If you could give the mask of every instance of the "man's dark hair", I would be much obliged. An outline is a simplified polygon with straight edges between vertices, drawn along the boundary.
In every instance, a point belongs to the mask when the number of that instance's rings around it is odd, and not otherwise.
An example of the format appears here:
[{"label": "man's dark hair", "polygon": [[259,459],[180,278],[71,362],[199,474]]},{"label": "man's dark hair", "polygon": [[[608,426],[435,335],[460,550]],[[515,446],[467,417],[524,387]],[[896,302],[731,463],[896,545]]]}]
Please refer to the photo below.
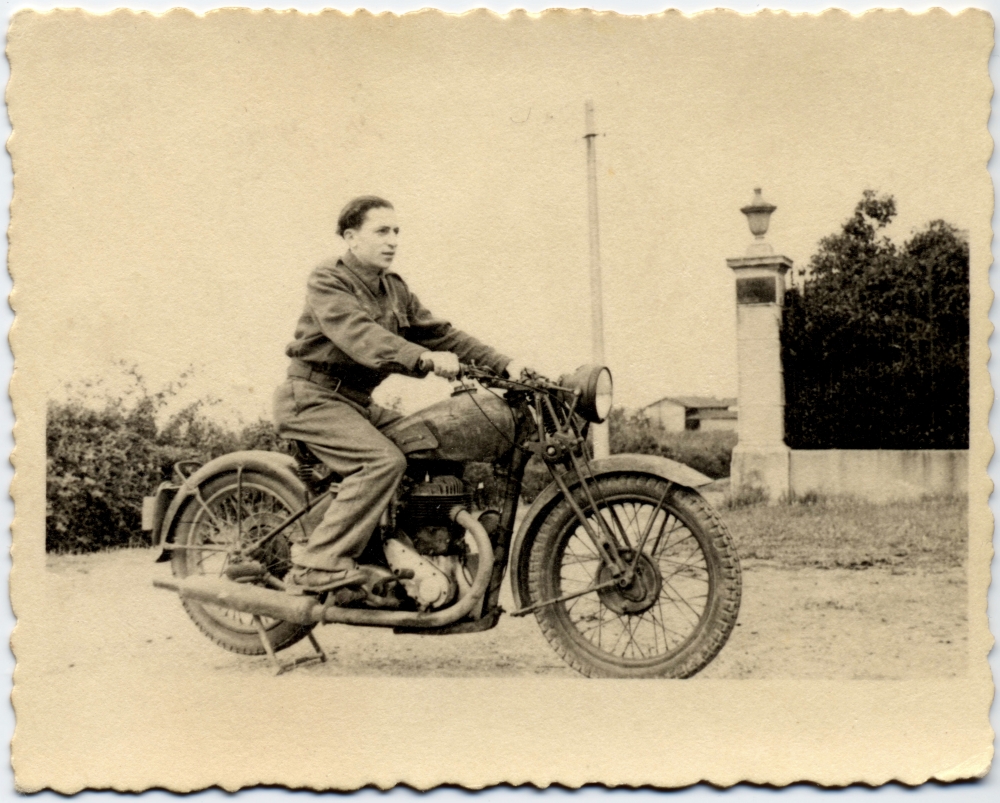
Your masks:
[{"label": "man's dark hair", "polygon": [[350,201],[341,212],[338,219],[337,234],[341,237],[347,229],[356,229],[361,227],[369,210],[376,208],[382,208],[395,209],[389,201],[377,196],[367,195],[357,197]]}]

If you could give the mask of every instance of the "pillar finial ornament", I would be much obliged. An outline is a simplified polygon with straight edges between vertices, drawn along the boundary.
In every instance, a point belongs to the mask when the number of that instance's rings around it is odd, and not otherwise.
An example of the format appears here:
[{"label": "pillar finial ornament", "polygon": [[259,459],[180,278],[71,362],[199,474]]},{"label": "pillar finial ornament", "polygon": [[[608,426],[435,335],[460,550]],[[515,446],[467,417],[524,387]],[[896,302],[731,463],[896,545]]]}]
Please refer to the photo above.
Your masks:
[{"label": "pillar finial ornament", "polygon": [[747,256],[763,256],[773,254],[773,249],[765,240],[765,236],[768,230],[771,214],[778,208],[774,205],[769,203],[763,198],[761,187],[756,187],[751,202],[740,210],[747,218],[750,229],[755,238],[747,250]]},{"label": "pillar finial ornament", "polygon": [[769,227],[770,216],[778,207],[765,201],[762,195],[762,189],[758,187],[754,189],[754,195],[749,204],[740,210],[748,219],[749,226],[756,239],[763,239]]}]

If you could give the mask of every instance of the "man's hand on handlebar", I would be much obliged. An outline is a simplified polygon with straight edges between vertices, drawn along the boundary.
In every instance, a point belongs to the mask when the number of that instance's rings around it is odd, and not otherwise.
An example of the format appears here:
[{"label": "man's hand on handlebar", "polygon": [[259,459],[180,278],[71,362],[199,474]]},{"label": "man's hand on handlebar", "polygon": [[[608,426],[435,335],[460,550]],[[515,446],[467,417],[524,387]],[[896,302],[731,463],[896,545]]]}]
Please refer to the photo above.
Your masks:
[{"label": "man's hand on handlebar", "polygon": [[418,366],[421,371],[432,371],[437,375],[450,380],[456,378],[460,372],[460,363],[457,355],[450,352],[427,351],[420,355]]},{"label": "man's hand on handlebar", "polygon": [[432,372],[451,381],[465,375],[480,380],[488,380],[498,381],[509,380],[517,384],[527,381],[544,379],[536,372],[526,366],[518,360],[512,360],[506,367],[503,374],[497,375],[493,369],[483,368],[473,363],[468,365],[462,364],[454,353],[448,352],[427,351],[422,354],[418,362],[418,367],[421,371]]},{"label": "man's hand on handlebar", "polygon": [[514,380],[527,379],[537,377],[537,372],[529,368],[517,359],[512,359],[506,367],[505,372],[507,378]]}]

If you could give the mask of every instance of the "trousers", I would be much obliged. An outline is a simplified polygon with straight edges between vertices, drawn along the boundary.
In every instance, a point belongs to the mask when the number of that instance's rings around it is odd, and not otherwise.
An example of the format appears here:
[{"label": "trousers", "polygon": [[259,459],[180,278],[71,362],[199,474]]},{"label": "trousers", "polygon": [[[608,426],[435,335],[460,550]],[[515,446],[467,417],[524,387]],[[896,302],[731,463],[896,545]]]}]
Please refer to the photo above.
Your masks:
[{"label": "trousers", "polygon": [[338,492],[305,544],[292,544],[292,562],[300,566],[330,571],[353,567],[366,546],[383,511],[389,503],[405,471],[406,459],[397,446],[379,431],[399,419],[399,414],[373,404],[364,407],[312,382],[290,377],[275,391],[274,402],[275,423],[280,437],[305,441],[322,462],[343,478]]}]

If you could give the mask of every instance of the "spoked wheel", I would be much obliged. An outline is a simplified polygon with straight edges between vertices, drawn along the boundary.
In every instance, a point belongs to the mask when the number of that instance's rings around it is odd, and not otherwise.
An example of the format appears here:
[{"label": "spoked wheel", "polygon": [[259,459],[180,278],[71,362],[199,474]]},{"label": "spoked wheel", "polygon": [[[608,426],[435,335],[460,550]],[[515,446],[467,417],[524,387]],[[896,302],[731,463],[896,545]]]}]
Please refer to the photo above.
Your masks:
[{"label": "spoked wheel", "polygon": [[[732,539],[720,517],[699,494],[642,474],[599,478],[591,488],[602,516],[618,540],[624,561],[635,564],[634,578],[626,585],[617,584],[566,500],[559,503],[545,520],[530,550],[529,583],[532,604],[585,592],[573,598],[543,606],[534,612],[543,632],[560,656],[584,675],[599,677],[689,677],[704,668],[721,650],[736,623],[741,593],[741,572]],[[574,495],[595,530],[600,524],[581,489]]]},{"label": "spoked wheel", "polygon": [[[266,475],[254,472],[243,472],[241,476],[227,474],[213,479],[199,488],[200,497],[194,496],[186,504],[178,523],[172,562],[174,576],[185,577],[196,574],[236,577],[241,574],[240,567],[257,568],[263,566],[267,573],[280,580],[290,570],[290,546],[285,532],[266,540],[256,549],[247,549],[287,519],[302,504],[280,484]],[[242,654],[258,655],[266,653],[250,614],[211,604],[182,600],[186,611],[202,632],[225,649]],[[306,636],[313,626],[260,617],[275,651],[290,646]],[[255,576],[260,572],[249,571],[254,583],[265,586],[267,580]],[[300,522],[288,529],[305,537]]]}]

